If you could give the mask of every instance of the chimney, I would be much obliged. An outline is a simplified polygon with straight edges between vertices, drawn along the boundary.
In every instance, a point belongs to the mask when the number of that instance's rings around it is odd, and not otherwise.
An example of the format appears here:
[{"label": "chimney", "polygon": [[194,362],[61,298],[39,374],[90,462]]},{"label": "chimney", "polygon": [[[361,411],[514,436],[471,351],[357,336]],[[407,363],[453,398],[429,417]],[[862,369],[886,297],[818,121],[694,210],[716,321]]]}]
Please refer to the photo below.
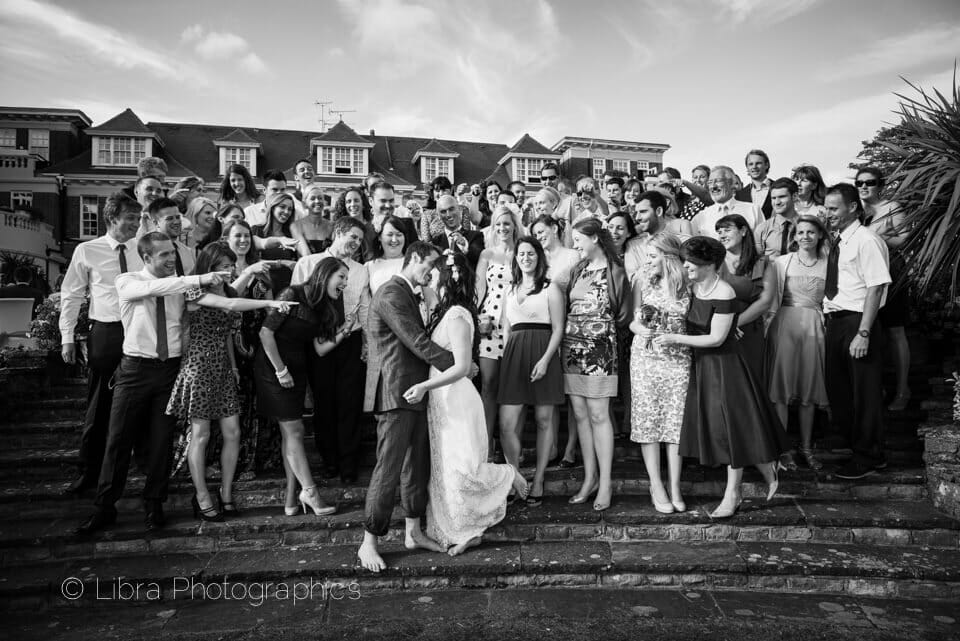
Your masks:
[{"label": "chimney", "polygon": [[369,131],[369,135],[371,136],[375,136],[375,130],[371,128]]}]

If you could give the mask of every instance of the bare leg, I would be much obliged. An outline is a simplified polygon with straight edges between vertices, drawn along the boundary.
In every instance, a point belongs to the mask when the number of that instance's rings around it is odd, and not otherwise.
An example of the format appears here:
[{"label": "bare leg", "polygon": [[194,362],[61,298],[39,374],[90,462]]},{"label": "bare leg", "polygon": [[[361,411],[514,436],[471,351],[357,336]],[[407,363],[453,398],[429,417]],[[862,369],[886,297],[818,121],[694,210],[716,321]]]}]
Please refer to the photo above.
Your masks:
[{"label": "bare leg", "polygon": [[191,478],[194,485],[198,503],[202,511],[211,508],[214,504],[208,489],[205,478],[206,467],[205,462],[206,451],[210,433],[210,420],[191,419],[191,439],[188,447],[187,458]]},{"label": "bare leg", "polygon": [[498,408],[496,400],[498,389],[500,360],[481,357],[478,361],[481,375],[481,392],[488,437],[488,453],[491,458],[494,452],[494,433],[498,412]]},{"label": "bare leg", "polygon": [[546,468],[551,456],[551,452],[555,447],[553,439],[554,435],[552,429],[554,417],[557,413],[553,405],[535,407],[535,418],[537,427],[536,460],[536,468],[530,491],[533,496],[538,497],[543,496],[543,487]]},{"label": "bare leg", "polygon": [[499,407],[500,425],[500,440],[506,462],[518,468],[521,449],[521,434],[523,427],[522,422],[525,405],[503,405]]},{"label": "bare leg", "polygon": [[812,404],[800,405],[799,416],[801,436],[801,447],[808,450],[812,449],[812,436],[816,407]]},{"label": "bare leg", "polygon": [[240,436],[239,417],[235,415],[220,419],[220,426],[223,439],[221,454],[221,485],[220,492],[222,500],[226,503],[232,502],[232,486],[235,476],[240,447]]},{"label": "bare leg", "polygon": [[654,443],[641,443],[641,449],[642,455],[649,481],[650,491],[651,497],[655,505],[658,504],[662,505],[669,503],[669,498],[662,482],[660,459],[661,445],[658,441]]},{"label": "bare leg", "polygon": [[572,500],[578,503],[584,502],[596,489],[598,482],[598,474],[596,457],[594,451],[594,441],[586,398],[579,396],[570,396],[571,405],[577,420],[577,430],[579,434],[584,467],[584,479],[581,487]]},{"label": "bare leg", "polygon": [[550,452],[549,460],[556,458],[559,452],[558,448],[559,438],[560,411],[555,411],[551,421],[551,434],[552,444]]},{"label": "bare leg", "polygon": [[[608,506],[611,500],[612,490],[611,478],[614,444],[613,427],[609,420],[609,398],[594,399],[586,399],[593,436],[593,447],[599,468],[599,483],[597,495],[594,505],[595,509],[599,506]],[[584,447],[583,438],[580,447]]]},{"label": "bare leg", "polygon": [[[572,409],[572,399],[568,406],[568,437],[563,458],[571,463],[575,462],[579,439],[579,435],[578,420],[576,414]],[[558,426],[559,424],[559,412],[557,412],[558,416]]]},{"label": "bare leg", "polygon": [[475,537],[463,543],[453,546],[448,551],[449,556],[456,556],[462,553],[467,549],[478,546],[482,541],[482,537]]},{"label": "bare leg", "polygon": [[299,506],[298,501],[299,486],[296,477],[293,472],[288,463],[285,456],[282,457],[286,483],[285,507],[291,509],[295,509]]},{"label": "bare leg", "polygon": [[378,573],[386,568],[386,564],[379,553],[377,547],[377,536],[365,531],[363,541],[358,551],[358,558],[362,567],[373,572]]},{"label": "bare leg", "polygon": [[741,501],[741,489],[743,472],[742,468],[735,468],[727,466],[727,482],[724,496],[721,502],[711,515],[711,517],[718,518],[722,518],[732,516],[736,511]]},{"label": "bare leg", "polygon": [[668,466],[671,502],[677,511],[685,511],[686,507],[681,494],[680,485],[682,466],[682,458],[679,453],[679,444],[666,443],[666,454]]},{"label": "bare leg", "polygon": [[[420,518],[405,518],[405,547],[412,550],[418,548],[441,552],[447,549],[425,535],[422,531],[420,523]],[[364,543],[366,543],[366,537]]]},{"label": "bare leg", "polygon": [[[315,485],[304,448],[303,438],[304,428],[302,420],[279,421],[282,437],[284,458],[295,480],[304,488],[316,487]],[[290,480],[288,476],[288,490],[290,486]]]}]

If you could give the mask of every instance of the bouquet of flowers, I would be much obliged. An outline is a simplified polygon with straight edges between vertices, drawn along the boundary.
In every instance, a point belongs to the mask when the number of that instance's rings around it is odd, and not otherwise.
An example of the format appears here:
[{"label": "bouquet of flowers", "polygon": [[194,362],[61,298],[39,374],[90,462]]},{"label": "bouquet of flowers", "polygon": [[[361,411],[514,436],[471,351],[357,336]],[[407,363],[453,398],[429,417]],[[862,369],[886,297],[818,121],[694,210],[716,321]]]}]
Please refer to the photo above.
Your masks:
[{"label": "bouquet of flowers", "polygon": [[[641,324],[649,329],[654,331],[662,329],[662,313],[657,307],[647,304],[642,304],[639,310],[639,320]],[[644,345],[646,349],[651,349],[652,336],[647,336]]]},{"label": "bouquet of flowers", "polygon": [[[59,350],[61,346],[61,336],[59,328],[60,304],[60,293],[55,293],[41,303],[37,310],[36,318],[31,322],[30,336],[36,339],[40,348],[50,351]],[[85,299],[80,308],[77,321],[76,339],[78,343],[85,337],[89,324],[88,312],[90,303]]]}]

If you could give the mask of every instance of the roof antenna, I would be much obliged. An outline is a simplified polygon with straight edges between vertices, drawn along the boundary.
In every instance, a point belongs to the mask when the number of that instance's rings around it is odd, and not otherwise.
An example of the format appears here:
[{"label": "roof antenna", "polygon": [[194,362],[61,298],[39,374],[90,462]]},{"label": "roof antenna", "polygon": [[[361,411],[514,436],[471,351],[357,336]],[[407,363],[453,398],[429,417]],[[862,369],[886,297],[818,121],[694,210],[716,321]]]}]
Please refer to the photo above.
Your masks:
[{"label": "roof antenna", "polygon": [[328,100],[323,100],[319,99],[314,102],[314,105],[319,107],[320,113],[318,121],[320,125],[321,129],[321,133],[325,133],[326,129],[327,119],[326,121],[325,111],[328,111],[325,106],[333,104],[333,102]]},{"label": "roof antenna", "polygon": [[343,122],[343,114],[348,113],[356,113],[356,110],[336,110],[328,109],[329,113],[333,115],[337,115],[339,118],[339,122]]}]

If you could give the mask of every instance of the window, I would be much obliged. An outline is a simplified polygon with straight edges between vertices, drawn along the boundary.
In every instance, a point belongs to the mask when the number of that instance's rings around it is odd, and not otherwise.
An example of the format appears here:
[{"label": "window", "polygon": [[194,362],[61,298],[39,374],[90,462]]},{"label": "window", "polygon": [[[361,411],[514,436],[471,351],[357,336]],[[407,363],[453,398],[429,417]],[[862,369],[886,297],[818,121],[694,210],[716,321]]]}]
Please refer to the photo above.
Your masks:
[{"label": "window", "polygon": [[252,173],[255,171],[252,165],[252,149],[248,148],[225,148],[225,166],[233,164],[239,164],[243,166]]},{"label": "window", "polygon": [[80,238],[83,239],[93,238],[99,235],[99,204],[97,196],[82,196],[80,204]]},{"label": "window", "polygon": [[648,161],[637,161],[637,166],[639,170],[643,170],[644,171],[648,170],[650,165]]},{"label": "window", "polygon": [[16,148],[16,129],[8,128],[2,128],[0,131],[0,148]]},{"label": "window", "polygon": [[45,159],[49,159],[49,130],[39,130],[31,129],[29,133],[29,148],[30,152],[37,154]]},{"label": "window", "polygon": [[11,207],[16,211],[31,207],[33,202],[33,193],[28,191],[11,191]]},{"label": "window", "polygon": [[601,181],[606,170],[606,164],[605,159],[599,158],[594,158],[592,161],[592,173],[594,180]]},{"label": "window", "polygon": [[327,174],[341,174],[362,175],[365,173],[364,168],[364,149],[337,147],[323,147],[321,153],[321,166],[320,173]]},{"label": "window", "polygon": [[624,175],[629,175],[630,171],[629,166],[629,160],[622,160],[616,159],[612,161],[612,169],[614,170],[623,172]]},{"label": "window", "polygon": [[116,137],[97,137],[97,165],[134,166],[146,155],[146,140],[142,138]]},{"label": "window", "polygon": [[424,165],[424,171],[423,182],[429,183],[439,176],[450,177],[450,159],[445,158],[423,157],[421,161]]},{"label": "window", "polygon": [[540,184],[541,180],[540,175],[542,168],[546,161],[545,159],[523,158],[517,158],[515,161],[515,174],[514,179],[529,184]]}]

